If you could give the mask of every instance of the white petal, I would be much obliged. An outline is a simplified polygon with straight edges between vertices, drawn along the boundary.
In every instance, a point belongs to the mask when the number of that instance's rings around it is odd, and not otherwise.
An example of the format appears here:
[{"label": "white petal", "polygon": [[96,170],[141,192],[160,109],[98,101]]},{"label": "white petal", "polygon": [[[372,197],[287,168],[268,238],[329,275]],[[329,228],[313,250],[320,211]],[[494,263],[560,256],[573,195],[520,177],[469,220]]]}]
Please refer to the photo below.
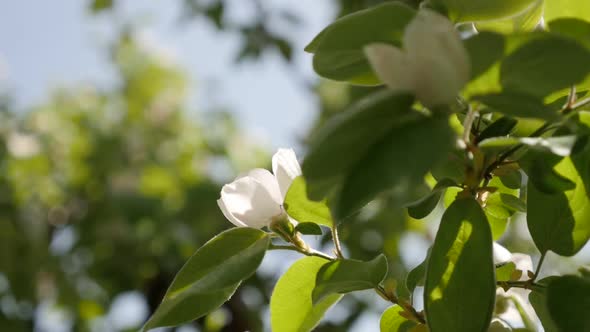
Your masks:
[{"label": "white petal", "polygon": [[416,16],[405,29],[403,41],[407,56],[415,62],[416,80],[416,95],[423,104],[429,107],[437,106],[451,103],[461,89],[469,80],[470,64],[468,55],[458,33],[451,22],[445,17],[431,10],[424,9],[419,11]]},{"label": "white petal", "polygon": [[386,84],[391,89],[395,91],[414,92],[414,81],[415,77],[413,65],[410,58],[406,54],[396,47],[382,43],[374,43],[364,47],[364,51],[371,66],[380,80]]},{"label": "white petal", "polygon": [[256,168],[244,174],[239,175],[235,180],[246,177],[250,177],[256,179],[259,183],[263,185],[270,194],[273,200],[278,204],[282,204],[283,199],[282,198],[280,189],[276,178],[268,170],[260,168]]},{"label": "white petal", "polygon": [[507,325],[507,324],[502,321],[498,319],[493,319],[489,328],[488,327],[488,332],[509,332],[513,330]]},{"label": "white petal", "polygon": [[[256,177],[246,176],[238,179],[231,183],[224,186],[221,191],[222,211],[225,211],[226,216],[233,224],[239,224],[234,221],[237,221],[250,227],[259,228],[269,225],[273,217],[282,214],[282,208],[270,192],[265,184],[261,183]],[[232,216],[235,220],[229,219],[228,215]]]},{"label": "white petal", "polygon": [[493,244],[493,260],[495,265],[499,264],[506,263],[512,260],[512,255],[507,249],[495,242]]},{"label": "white petal", "polygon": [[280,148],[272,157],[272,169],[280,190],[281,198],[284,199],[289,188],[294,179],[302,174],[301,168],[298,162],[294,151],[291,149]]},{"label": "white petal", "polygon": [[[512,260],[515,264],[517,269],[518,269],[522,270],[526,272],[527,270],[534,271],[533,266],[532,260],[530,255],[519,253],[516,253],[512,254]],[[529,277],[523,276],[523,278],[527,278]]]},{"label": "white petal", "polygon": [[242,222],[235,217],[227,208],[225,204],[221,198],[217,200],[217,203],[224,216],[232,223],[236,226],[241,227],[246,227],[247,225]]}]

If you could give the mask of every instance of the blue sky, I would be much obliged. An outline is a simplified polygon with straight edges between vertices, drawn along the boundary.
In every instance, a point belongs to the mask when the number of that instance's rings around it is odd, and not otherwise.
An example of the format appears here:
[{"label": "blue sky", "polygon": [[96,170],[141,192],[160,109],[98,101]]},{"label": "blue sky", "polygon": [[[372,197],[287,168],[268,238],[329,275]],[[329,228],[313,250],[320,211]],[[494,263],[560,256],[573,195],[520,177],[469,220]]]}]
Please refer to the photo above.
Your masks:
[{"label": "blue sky", "polygon": [[[299,0],[300,1],[274,0],[261,1],[270,8],[287,8],[304,18],[301,29],[281,31],[295,44],[295,66],[286,65],[276,51],[267,52],[260,61],[235,64],[233,60],[240,46],[239,36],[218,32],[204,20],[179,23],[182,1],[119,1],[114,15],[88,15],[87,1],[41,1],[23,0],[0,2],[0,87],[9,88],[16,96],[17,105],[24,108],[42,102],[52,88],[59,86],[74,86],[85,83],[107,86],[113,81],[113,73],[110,69],[106,47],[113,38],[116,22],[134,22],[142,26],[141,33],[142,39],[160,50],[188,71],[192,81],[190,104],[200,111],[225,108],[231,110],[250,134],[265,140],[270,147],[296,145],[297,137],[304,134],[317,111],[317,101],[312,93],[306,89],[301,80],[312,82],[317,79],[311,68],[311,57],[302,51],[304,45],[334,17],[335,9],[333,1]],[[227,15],[228,20],[240,22],[251,20],[253,12],[249,1],[230,0]]]}]

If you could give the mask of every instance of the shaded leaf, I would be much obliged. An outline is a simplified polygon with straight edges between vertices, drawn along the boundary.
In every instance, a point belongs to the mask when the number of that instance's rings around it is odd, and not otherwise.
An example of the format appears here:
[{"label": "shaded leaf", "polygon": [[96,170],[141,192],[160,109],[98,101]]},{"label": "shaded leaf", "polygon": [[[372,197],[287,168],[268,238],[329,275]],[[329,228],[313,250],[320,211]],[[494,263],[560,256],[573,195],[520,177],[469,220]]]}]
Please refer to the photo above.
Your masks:
[{"label": "shaded leaf", "polygon": [[295,231],[305,235],[322,235],[322,232],[321,227],[316,224],[312,222],[305,222],[301,223],[298,223],[295,227]]},{"label": "shaded leaf", "polygon": [[382,254],[367,262],[349,259],[340,259],[323,265],[317,274],[315,286],[312,295],[313,302],[316,303],[332,293],[346,293],[354,291],[376,288],[385,277],[388,269],[386,257]]},{"label": "shaded leaf", "polygon": [[471,69],[471,79],[479,77],[504,56],[504,51],[505,41],[502,35],[496,33],[485,31],[482,32],[470,37],[463,42],[470,57]]},{"label": "shaded leaf", "polygon": [[[557,332],[559,331],[552,319],[549,312],[547,305],[547,289],[544,287],[534,287],[529,294],[528,298],[535,311],[541,322],[545,332]],[[541,285],[546,286],[553,280],[557,279],[559,277],[553,276],[538,280],[537,283]]]},{"label": "shaded leaf", "polygon": [[[398,127],[367,151],[365,155],[352,169],[345,180],[337,201],[335,210],[337,217],[342,218],[361,208],[378,194],[388,189],[402,195],[397,200],[405,203],[412,197],[403,197],[411,193],[415,187],[423,181],[424,176],[453,149],[455,136],[448,123],[446,116],[428,117],[415,113],[410,122],[403,118],[404,123],[399,123]],[[400,162],[400,156],[412,162]]]},{"label": "shaded leaf", "polygon": [[560,255],[571,256],[578,252],[590,237],[590,202],[584,185],[581,178],[570,157],[566,157],[554,166],[554,170],[559,174],[575,184],[574,188],[561,192],[550,194],[542,192],[529,182],[527,193],[527,225],[536,246],[542,253],[551,250]]},{"label": "shaded leaf", "polygon": [[377,85],[381,84],[373,72],[364,54],[363,47],[371,43],[379,42],[399,45],[406,25],[411,21],[415,14],[414,10],[399,2],[386,2],[386,3],[353,13],[338,19],[322,31],[304,50],[314,53],[313,62],[314,69],[320,76],[339,81],[347,81],[354,84],[371,85]]},{"label": "shaded leaf", "polygon": [[536,38],[524,44],[506,58],[502,63],[500,71],[500,78],[502,86],[509,90],[539,97],[544,97],[555,91],[566,88],[583,80],[590,71],[590,51],[581,45],[570,39],[554,35],[547,35],[543,38]]},{"label": "shaded leaf", "polygon": [[228,300],[242,281],[252,275],[260,264],[269,244],[270,238],[266,233],[257,229],[243,227],[241,228],[234,228],[221,233],[209,241],[195,252],[178,273],[166,293],[161,303],[142,329],[147,330],[158,327],[178,325],[198,318],[214,310]]},{"label": "shaded leaf", "polygon": [[404,124],[415,116],[407,116],[411,111],[411,106],[414,100],[413,95],[394,93],[387,90],[383,90],[362,99],[346,111],[332,118],[312,139],[310,150],[302,165],[303,174],[306,180],[309,197],[314,200],[319,200],[326,196],[338,183],[348,170],[354,166],[366,153],[368,149],[391,132],[394,128]]},{"label": "shaded leaf", "polygon": [[590,331],[590,315],[588,315],[588,308],[590,308],[590,280],[585,279],[575,276],[568,275],[556,278],[549,283],[547,290],[547,302],[550,315],[556,326],[562,331]]},{"label": "shaded leaf", "polygon": [[553,119],[557,117],[557,114],[549,107],[543,104],[543,101],[534,97],[520,93],[510,92],[501,92],[492,94],[475,96],[471,99],[479,101],[496,111],[509,116],[528,118]]}]

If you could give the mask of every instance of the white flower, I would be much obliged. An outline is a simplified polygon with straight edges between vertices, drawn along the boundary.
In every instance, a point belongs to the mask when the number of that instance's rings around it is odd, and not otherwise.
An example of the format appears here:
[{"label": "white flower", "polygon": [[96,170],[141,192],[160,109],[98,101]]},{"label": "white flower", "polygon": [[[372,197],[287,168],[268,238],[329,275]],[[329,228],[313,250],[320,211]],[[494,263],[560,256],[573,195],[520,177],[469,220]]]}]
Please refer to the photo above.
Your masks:
[{"label": "white flower", "polygon": [[427,107],[432,107],[450,104],[464,85],[468,82],[470,73],[470,65],[469,58],[458,33],[451,22],[445,17],[431,10],[425,9],[419,11],[414,19],[409,23],[404,32],[403,39],[403,50],[385,43],[374,43],[365,47],[365,52],[370,63],[379,78],[392,90],[411,92]]},{"label": "white flower", "polygon": [[493,261],[495,265],[497,265],[507,263],[511,261],[512,259],[512,254],[507,249],[495,242],[493,242]]},{"label": "white flower", "polygon": [[284,214],[282,206],[287,191],[293,180],[301,174],[301,169],[293,149],[280,149],[272,156],[272,167],[274,175],[267,170],[258,168],[250,171],[237,177],[232,183],[224,185],[221,191],[221,197],[217,202],[224,216],[236,226],[243,227],[261,228],[269,225],[273,218],[278,217]]}]

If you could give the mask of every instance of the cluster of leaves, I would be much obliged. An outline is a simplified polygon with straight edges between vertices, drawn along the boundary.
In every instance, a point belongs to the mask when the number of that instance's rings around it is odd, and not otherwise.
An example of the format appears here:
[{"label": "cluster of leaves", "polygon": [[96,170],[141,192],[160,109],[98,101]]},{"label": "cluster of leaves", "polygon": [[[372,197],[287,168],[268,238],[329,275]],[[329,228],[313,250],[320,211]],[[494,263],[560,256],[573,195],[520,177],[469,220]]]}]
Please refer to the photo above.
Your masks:
[{"label": "cluster of leaves", "polygon": [[[113,88],[101,91],[89,86],[57,91],[49,101],[28,112],[18,114],[8,101],[1,109],[0,146],[1,189],[0,230],[0,275],[5,282],[0,290],[0,326],[7,331],[30,331],[35,323],[34,311],[41,304],[52,304],[67,312],[76,331],[88,331],[94,320],[107,314],[112,301],[120,292],[142,291],[153,312],[178,268],[201,244],[227,227],[214,201],[218,196],[220,170],[212,171],[212,165],[225,165],[230,173],[258,165],[266,160],[266,153],[239,133],[234,123],[226,114],[200,119],[183,110],[187,81],[180,69],[163,60],[152,51],[136,43],[131,34],[122,37],[112,48],[113,61],[120,80]],[[261,327],[256,308],[249,309],[237,304],[232,312],[236,329]],[[234,302],[242,301],[236,295]]]},{"label": "cluster of leaves", "polygon": [[[583,269],[579,275],[553,276],[537,281],[544,256],[550,251],[562,256],[574,256],[590,239],[590,27],[590,4],[573,1],[541,0],[500,1],[461,1],[433,0],[423,4],[446,14],[463,33],[463,44],[470,58],[471,78],[452,106],[426,110],[411,93],[383,89],[370,94],[330,120],[311,138],[311,146],[303,165],[303,179],[294,182],[285,200],[286,213],[300,222],[292,233],[315,234],[322,230],[312,224],[331,227],[337,257],[318,252],[292,240],[293,246],[276,245],[272,233],[244,227],[223,232],[197,251],[177,276],[156,313],[145,328],[173,325],[204,315],[229,298],[240,282],[252,275],[267,249],[292,249],[308,256],[295,263],[277,282],[270,303],[272,328],[276,331],[309,331],[318,323],[325,311],[345,294],[370,288],[395,305],[383,313],[381,331],[486,331],[494,314],[497,287],[530,289],[530,300],[546,331],[587,331],[590,325],[586,311],[590,302],[590,279]],[[445,206],[441,222],[426,262],[409,273],[405,284],[410,296],[406,300],[388,280],[388,259],[380,255],[369,261],[346,259],[341,252],[335,220],[344,223],[368,203],[386,194],[416,219],[427,217],[439,205]],[[328,79],[362,85],[381,85],[362,49],[375,42],[401,46],[404,30],[416,14],[416,9],[393,1],[342,17],[323,30],[305,49],[313,54],[313,66],[318,74]],[[491,243],[502,236],[513,214],[526,213],[527,226],[541,257],[535,272],[528,271],[528,279],[520,281],[520,274],[495,270]],[[424,313],[413,308],[411,293],[419,282],[424,284]]]}]

